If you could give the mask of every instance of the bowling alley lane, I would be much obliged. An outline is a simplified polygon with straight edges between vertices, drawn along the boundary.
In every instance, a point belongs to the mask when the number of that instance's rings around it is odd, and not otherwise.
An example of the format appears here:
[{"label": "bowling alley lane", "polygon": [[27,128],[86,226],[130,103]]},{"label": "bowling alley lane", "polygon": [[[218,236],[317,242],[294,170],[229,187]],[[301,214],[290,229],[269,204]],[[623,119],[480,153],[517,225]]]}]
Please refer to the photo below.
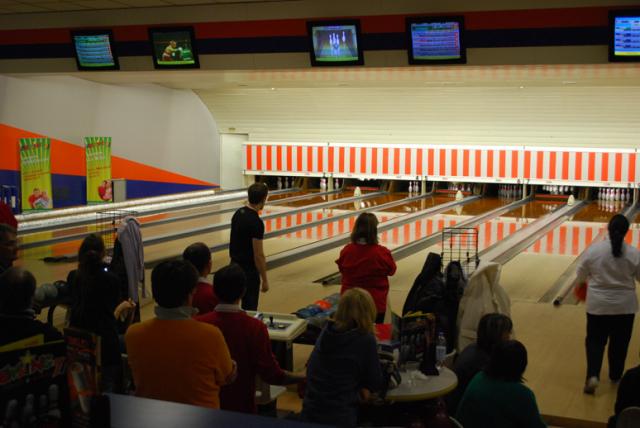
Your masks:
[{"label": "bowling alley lane", "polygon": [[[204,216],[197,219],[194,224],[202,223],[209,224],[216,219],[211,218],[219,211],[239,207],[244,204],[244,200],[234,200],[236,201],[218,202],[214,202],[201,206],[190,208],[185,208],[153,214],[145,215],[141,215],[136,218],[143,224],[149,224],[143,231],[151,230],[154,226],[150,226],[155,222],[167,219],[177,219],[194,215],[211,213],[211,216]],[[96,223],[89,223],[91,224],[71,227],[61,227],[50,231],[34,232],[20,232],[18,237],[19,244],[39,242],[59,237],[74,235],[91,233],[96,231]],[[286,198],[301,196],[309,192],[294,191],[271,195],[268,200],[271,202]],[[305,204],[307,200],[300,200],[299,204]],[[105,204],[104,209],[108,210],[109,206]],[[178,227],[198,227],[196,226],[185,226]],[[177,223],[168,223],[172,225]],[[183,220],[185,222],[189,220]]]},{"label": "bowling alley lane", "polygon": [[[513,209],[506,213],[475,226],[478,231],[478,252],[499,242],[511,234],[525,227],[539,217],[549,214],[562,205],[562,203],[533,200]],[[442,247],[440,243],[396,262],[399,270],[396,275],[390,279],[390,299],[394,310],[401,310],[405,298],[415,278],[420,271],[428,254],[432,252],[442,254]],[[466,213],[459,214],[455,208],[445,213],[436,216],[431,220],[441,225],[440,229],[447,227],[452,227],[471,218],[512,202],[512,199],[504,198],[486,198],[466,205]]]},{"label": "bowling alley lane", "polygon": [[[284,215],[265,221],[265,232],[307,223],[340,213],[364,208],[381,204],[405,198],[406,194],[394,194],[392,195],[383,195],[360,202],[339,205],[336,209],[331,208],[290,215],[285,215],[290,207],[275,205],[266,207],[262,215],[281,213]],[[21,259],[26,267],[35,271],[39,283],[48,282],[66,278],[66,273],[75,267],[75,262],[67,263],[45,263],[40,259],[50,256],[56,256],[76,253],[81,241],[72,241],[45,247],[40,247],[22,251]],[[202,241],[211,246],[229,242],[229,228],[223,230],[177,239],[167,242],[145,246],[145,258],[147,262],[178,256],[185,247],[194,242]],[[274,244],[273,252],[282,251],[278,248],[290,248],[310,241],[308,230],[317,229],[313,227],[304,231],[300,231],[290,234],[288,245],[286,239]],[[452,198],[434,198],[428,197],[423,201],[418,201],[408,204],[411,210],[423,209],[445,201],[450,201]],[[224,217],[220,220],[206,222],[202,219],[190,227],[198,227],[231,220],[233,212],[212,217]],[[214,254],[214,266],[222,266],[228,262],[228,254],[226,250]],[[347,231],[349,223],[337,222],[332,226],[326,224],[324,230]],[[154,227],[157,234],[175,232],[178,224],[169,224],[162,227]],[[335,200],[353,196],[352,192],[342,192],[338,194],[324,196]],[[310,203],[318,203],[324,200],[322,196],[317,196],[309,199]],[[150,236],[146,227],[143,231],[144,238]],[[266,255],[272,254],[265,245]],[[388,213],[388,217],[401,214]]]},{"label": "bowling alley lane", "polygon": [[[534,243],[503,266],[501,283],[512,299],[533,302],[538,302],[564,272],[589,245],[596,240],[606,236],[606,226],[609,220],[615,213],[623,211],[626,206],[622,201],[594,201],[577,213],[569,220],[545,234]],[[632,229],[626,239],[637,246],[640,242],[639,236],[640,230]]]}]

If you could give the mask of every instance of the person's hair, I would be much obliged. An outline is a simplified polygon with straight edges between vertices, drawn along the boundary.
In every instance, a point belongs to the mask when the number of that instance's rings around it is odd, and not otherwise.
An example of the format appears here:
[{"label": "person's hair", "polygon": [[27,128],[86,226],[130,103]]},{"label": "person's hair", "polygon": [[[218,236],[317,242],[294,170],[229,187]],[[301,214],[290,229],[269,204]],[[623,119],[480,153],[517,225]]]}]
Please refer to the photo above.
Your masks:
[{"label": "person's hair", "polygon": [[378,242],[377,229],[378,221],[376,216],[372,213],[365,213],[360,214],[356,220],[351,235],[351,242],[356,243],[362,239],[368,244],[377,244]]},{"label": "person's hair", "polygon": [[215,294],[221,302],[229,304],[233,303],[242,297],[246,291],[246,275],[239,265],[233,263],[222,268],[215,272],[213,283]]},{"label": "person's hair", "polygon": [[357,329],[363,332],[370,333],[374,333],[374,324],[377,314],[377,310],[372,297],[366,290],[359,288],[353,288],[346,291],[341,297],[339,301],[337,310],[333,316],[333,320],[338,331],[346,331],[352,329]]},{"label": "person's hair", "polygon": [[504,341],[505,333],[511,333],[513,328],[512,320],[508,316],[498,313],[490,313],[485,315],[480,319],[477,330],[477,346],[482,350],[490,354],[498,343]]},{"label": "person's hair", "polygon": [[610,238],[613,256],[617,258],[621,257],[623,249],[623,245],[624,239],[629,229],[629,221],[624,215],[620,214],[615,214],[611,219],[608,224],[608,230]]},{"label": "person's hair", "polygon": [[162,262],[153,269],[151,276],[152,290],[154,299],[159,306],[165,308],[176,308],[184,305],[190,295],[196,287],[198,279],[198,274],[195,268],[188,261],[181,260]]},{"label": "person's hair", "polygon": [[265,201],[268,194],[268,190],[267,186],[263,183],[254,183],[249,186],[248,191],[248,200],[250,204],[255,205],[259,204]]},{"label": "person's hair", "polygon": [[16,229],[9,225],[4,223],[0,223],[0,242],[4,243],[4,241],[7,241],[7,235],[12,234],[12,235],[16,235]]},{"label": "person's hair", "polygon": [[91,234],[86,236],[80,246],[78,253],[78,272],[84,274],[94,274],[102,268],[105,254],[105,246],[101,237],[95,234]]},{"label": "person's hair", "polygon": [[101,236],[94,234],[90,234],[84,238],[78,252],[78,267],[76,279],[76,285],[78,292],[78,297],[74,304],[74,309],[72,312],[71,324],[76,324],[89,317],[93,309],[90,302],[92,299],[91,287],[93,287],[96,281],[96,277],[103,272],[103,261],[105,254],[105,246]]},{"label": "person's hair", "polygon": [[500,380],[514,382],[522,382],[524,372],[527,366],[528,361],[526,348],[521,342],[514,340],[499,342],[494,348],[488,366],[485,371],[489,377]]},{"label": "person's hair", "polygon": [[5,315],[10,314],[16,314],[31,308],[34,294],[36,287],[36,280],[32,273],[23,269],[15,267],[9,267],[0,277],[0,313]]},{"label": "person's hair", "polygon": [[189,245],[185,250],[182,255],[183,259],[191,263],[196,269],[200,273],[202,273],[212,258],[210,249],[207,245],[201,242],[200,242]]}]

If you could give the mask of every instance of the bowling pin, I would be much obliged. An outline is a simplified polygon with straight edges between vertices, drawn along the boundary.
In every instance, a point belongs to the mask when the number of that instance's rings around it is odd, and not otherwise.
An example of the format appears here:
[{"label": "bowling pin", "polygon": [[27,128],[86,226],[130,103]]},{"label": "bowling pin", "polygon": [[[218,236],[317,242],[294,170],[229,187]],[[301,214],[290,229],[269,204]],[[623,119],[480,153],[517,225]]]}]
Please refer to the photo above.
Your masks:
[{"label": "bowling pin", "polygon": [[464,198],[462,193],[459,189],[456,193],[455,198],[456,201],[459,201],[463,199]]},{"label": "bowling pin", "polygon": [[362,195],[362,194],[361,190],[359,186],[356,186],[354,190],[354,197],[358,197]]},{"label": "bowling pin", "polygon": [[339,181],[336,177],[336,179],[334,179],[334,188],[337,189],[339,188]]},{"label": "bowling pin", "polygon": [[277,189],[280,190],[282,189],[282,181],[281,177],[278,177],[277,180]]},{"label": "bowling pin", "polygon": [[408,188],[408,194],[411,195],[413,190],[412,183],[413,182],[410,182]]},{"label": "bowling pin", "polygon": [[614,200],[616,201],[620,201],[620,197],[621,195],[620,190],[621,189],[617,188],[615,190],[615,195]]}]

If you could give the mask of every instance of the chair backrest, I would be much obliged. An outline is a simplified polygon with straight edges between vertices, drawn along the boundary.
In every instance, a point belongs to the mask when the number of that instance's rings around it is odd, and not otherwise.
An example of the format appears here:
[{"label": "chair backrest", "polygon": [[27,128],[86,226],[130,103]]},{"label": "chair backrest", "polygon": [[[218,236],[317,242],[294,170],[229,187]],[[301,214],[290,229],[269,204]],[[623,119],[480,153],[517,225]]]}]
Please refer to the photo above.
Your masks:
[{"label": "chair backrest", "polygon": [[454,418],[450,416],[450,420],[455,427],[458,428],[463,428],[462,424]]},{"label": "chair backrest", "polygon": [[616,428],[638,428],[640,425],[640,407],[628,407],[623,410],[620,414],[617,419]]}]

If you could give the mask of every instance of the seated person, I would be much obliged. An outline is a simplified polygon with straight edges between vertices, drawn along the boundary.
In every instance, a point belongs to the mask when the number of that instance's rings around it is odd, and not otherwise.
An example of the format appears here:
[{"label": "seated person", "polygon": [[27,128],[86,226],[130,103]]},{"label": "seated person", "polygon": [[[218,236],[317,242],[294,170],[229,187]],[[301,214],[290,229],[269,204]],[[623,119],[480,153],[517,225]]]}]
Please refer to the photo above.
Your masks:
[{"label": "seated person", "polygon": [[495,313],[491,313],[483,316],[479,323],[477,331],[477,341],[467,346],[456,359],[454,365],[453,369],[458,379],[458,384],[456,388],[447,398],[447,404],[452,414],[454,414],[458,404],[464,393],[469,383],[477,373],[486,368],[489,362],[492,351],[497,343],[510,339],[513,326],[511,319],[506,315]]},{"label": "seated person", "polygon": [[615,414],[609,419],[608,428],[616,428],[617,419],[621,412],[628,407],[640,407],[640,366],[627,370],[619,383],[617,397],[615,405]]},{"label": "seated person", "polygon": [[125,336],[128,358],[136,388],[136,396],[214,408],[220,408],[219,393],[221,386],[232,382],[236,374],[235,363],[231,358],[223,336],[217,327],[200,322],[192,318],[195,311],[191,304],[198,278],[198,274],[193,266],[185,261],[168,261],[158,265],[153,269],[151,277],[153,297],[157,305],[155,309],[155,318],[130,326]]},{"label": "seated person", "polygon": [[16,267],[9,267],[0,277],[0,346],[6,345],[38,335],[43,335],[44,342],[63,340],[61,333],[51,326],[35,319],[35,314],[32,308],[32,302],[36,286],[36,280],[30,272]]},{"label": "seated person", "polygon": [[246,291],[246,278],[243,270],[238,265],[232,264],[218,270],[214,277],[214,286],[216,294],[220,300],[214,311],[204,315],[196,317],[197,320],[213,324],[221,330],[226,340],[231,356],[238,365],[238,376],[235,382],[222,388],[220,394],[221,409],[247,413],[256,413],[255,393],[256,389],[256,375],[260,376],[266,383],[279,385],[295,383],[304,379],[304,376],[297,376],[281,369],[273,354],[267,328],[263,322],[248,315],[240,308],[240,301]]},{"label": "seated person", "polygon": [[514,428],[543,428],[547,426],[541,418],[533,392],[523,384],[523,374],[527,365],[527,351],[523,344],[514,340],[507,340],[499,343],[495,346],[487,368],[476,375],[469,384],[458,407],[456,418],[465,428],[487,427]]},{"label": "seated person", "polygon": [[212,270],[212,259],[210,250],[208,246],[201,242],[189,245],[183,252],[183,259],[189,262],[195,267],[199,274],[198,283],[193,298],[193,307],[197,309],[199,314],[204,314],[213,311],[218,303],[218,299],[216,296],[212,285],[207,279]]},{"label": "seated person", "polygon": [[372,297],[368,292],[360,288],[347,289],[341,296],[336,313],[321,333],[311,354],[307,370],[307,383],[301,418],[306,421],[324,424],[344,426],[357,426],[358,406],[359,399],[367,399],[370,392],[377,391],[382,385],[382,374],[374,331],[374,323],[378,313]]},{"label": "seated person", "polygon": [[100,236],[91,234],[84,239],[79,249],[78,256],[78,269],[70,272],[67,279],[71,293],[72,301],[70,311],[70,326],[91,332],[101,338],[101,362],[102,366],[101,387],[104,392],[120,392],[122,379],[121,342],[118,330],[117,320],[130,314],[136,305],[131,301],[121,299],[121,284],[118,277],[105,269],[104,259],[106,252],[104,242]]},{"label": "seated person", "polygon": [[18,248],[17,241],[16,229],[9,225],[0,222],[0,274],[12,266],[17,257]]}]

